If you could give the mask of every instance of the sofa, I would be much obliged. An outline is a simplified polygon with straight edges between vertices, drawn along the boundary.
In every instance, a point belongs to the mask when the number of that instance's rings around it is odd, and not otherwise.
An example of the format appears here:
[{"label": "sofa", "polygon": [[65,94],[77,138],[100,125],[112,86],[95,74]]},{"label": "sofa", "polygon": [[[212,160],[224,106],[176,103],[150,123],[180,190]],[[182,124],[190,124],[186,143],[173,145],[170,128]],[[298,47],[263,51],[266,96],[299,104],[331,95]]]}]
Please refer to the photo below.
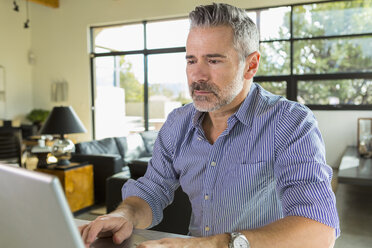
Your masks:
[{"label": "sofa", "polygon": [[[130,179],[137,179],[145,174],[148,162],[151,158],[154,144],[158,133],[155,131],[147,131],[137,134],[131,134],[125,137],[115,137],[75,144],[76,150],[71,159],[72,161],[81,162],[86,161],[92,163],[94,168],[95,198],[96,204],[106,203],[107,213],[112,211],[122,202],[121,193],[122,186]],[[173,202],[164,211],[162,222],[151,229],[154,230],[182,234],[187,235],[191,212],[191,205],[188,196],[183,192],[181,186],[175,193]]]},{"label": "sofa", "polygon": [[130,177],[131,174],[135,175],[143,175],[146,170],[148,161],[151,159],[153,147],[157,136],[157,131],[146,131],[148,132],[137,133],[122,137],[113,137],[78,143],[75,146],[75,151],[70,160],[73,162],[88,162],[93,164],[94,178],[95,204],[102,204],[106,202],[106,179],[111,176],[117,173],[124,172]]}]

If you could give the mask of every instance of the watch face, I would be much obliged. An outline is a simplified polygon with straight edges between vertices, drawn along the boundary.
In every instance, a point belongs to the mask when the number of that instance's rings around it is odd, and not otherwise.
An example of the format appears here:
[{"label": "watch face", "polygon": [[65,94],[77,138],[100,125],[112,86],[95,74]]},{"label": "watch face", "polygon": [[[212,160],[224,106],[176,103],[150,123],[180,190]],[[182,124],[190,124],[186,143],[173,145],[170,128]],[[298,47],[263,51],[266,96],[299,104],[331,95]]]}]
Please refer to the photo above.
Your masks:
[{"label": "watch face", "polygon": [[233,242],[233,247],[236,248],[249,248],[249,244],[246,239],[245,239],[242,237],[239,236],[235,238]]}]

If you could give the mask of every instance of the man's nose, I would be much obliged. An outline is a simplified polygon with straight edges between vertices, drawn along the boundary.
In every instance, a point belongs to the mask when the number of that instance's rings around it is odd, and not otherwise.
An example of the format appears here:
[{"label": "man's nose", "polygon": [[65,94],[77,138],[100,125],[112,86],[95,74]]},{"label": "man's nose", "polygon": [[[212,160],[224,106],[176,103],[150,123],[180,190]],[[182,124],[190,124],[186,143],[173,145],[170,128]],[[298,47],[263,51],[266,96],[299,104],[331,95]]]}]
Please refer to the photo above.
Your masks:
[{"label": "man's nose", "polygon": [[203,63],[198,62],[193,65],[192,66],[192,67],[188,69],[188,72],[190,79],[194,82],[208,81],[209,77],[209,73],[208,66]]}]

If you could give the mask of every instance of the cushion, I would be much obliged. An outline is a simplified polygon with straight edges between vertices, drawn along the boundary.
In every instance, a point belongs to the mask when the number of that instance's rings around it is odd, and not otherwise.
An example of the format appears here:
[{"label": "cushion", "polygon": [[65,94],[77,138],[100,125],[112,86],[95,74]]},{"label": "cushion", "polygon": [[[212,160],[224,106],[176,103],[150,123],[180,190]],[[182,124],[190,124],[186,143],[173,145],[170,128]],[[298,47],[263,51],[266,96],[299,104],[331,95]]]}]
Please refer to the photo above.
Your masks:
[{"label": "cushion", "polygon": [[126,137],[115,137],[115,141],[117,145],[117,147],[119,151],[122,158],[124,159],[125,157],[126,152],[127,148],[127,141]]},{"label": "cushion", "polygon": [[158,131],[147,131],[140,133],[144,142],[145,148],[146,148],[147,156],[151,156],[153,152],[153,150],[154,144],[158,135]]},{"label": "cushion", "polygon": [[125,161],[128,162],[139,158],[145,155],[146,154],[146,150],[144,142],[140,134],[135,133],[137,134],[131,134],[126,137],[126,141],[125,157]]},{"label": "cushion", "polygon": [[100,140],[96,140],[87,142],[83,142],[76,144],[76,153],[79,154],[109,154],[120,155],[120,151],[119,151],[115,141],[114,138],[107,138]]}]

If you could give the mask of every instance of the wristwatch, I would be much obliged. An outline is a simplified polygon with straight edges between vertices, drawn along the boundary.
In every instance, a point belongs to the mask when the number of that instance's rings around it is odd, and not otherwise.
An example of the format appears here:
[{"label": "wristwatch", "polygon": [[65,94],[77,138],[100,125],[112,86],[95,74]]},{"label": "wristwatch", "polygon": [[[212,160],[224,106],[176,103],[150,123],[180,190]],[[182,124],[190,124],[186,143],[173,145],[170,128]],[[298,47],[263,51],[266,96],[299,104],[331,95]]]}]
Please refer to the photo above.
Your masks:
[{"label": "wristwatch", "polygon": [[229,248],[250,248],[250,244],[248,240],[242,233],[236,232],[231,232],[230,235]]}]

